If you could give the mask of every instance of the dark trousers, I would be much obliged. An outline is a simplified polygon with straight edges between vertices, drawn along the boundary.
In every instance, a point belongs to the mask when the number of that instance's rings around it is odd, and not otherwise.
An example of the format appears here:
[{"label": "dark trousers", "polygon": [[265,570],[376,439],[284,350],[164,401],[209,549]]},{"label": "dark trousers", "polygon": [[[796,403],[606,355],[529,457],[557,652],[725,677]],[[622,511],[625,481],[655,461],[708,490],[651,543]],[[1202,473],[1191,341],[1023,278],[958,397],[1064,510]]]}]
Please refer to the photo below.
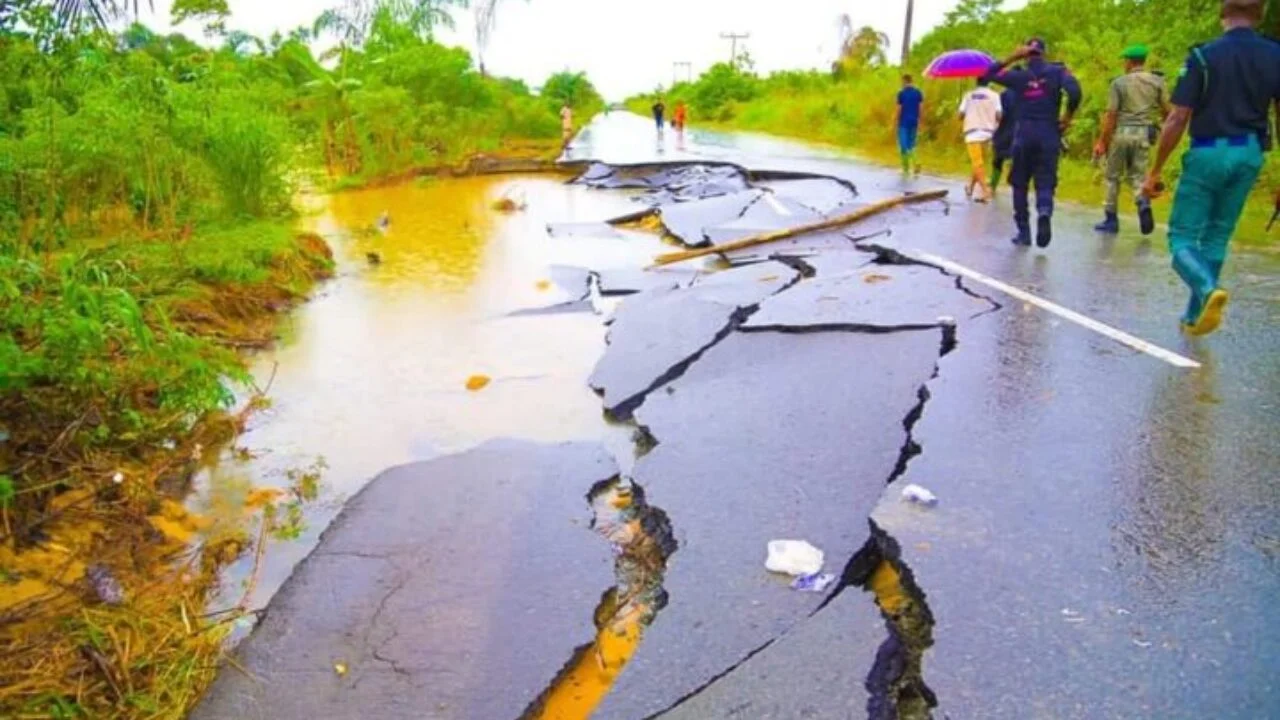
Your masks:
[{"label": "dark trousers", "polygon": [[1018,127],[1013,144],[1013,165],[1010,175],[1010,183],[1013,188],[1014,217],[1018,227],[1023,229],[1029,227],[1029,215],[1028,198],[1030,184],[1034,180],[1036,195],[1036,207],[1038,215],[1051,216],[1053,212],[1061,143],[1058,127],[1053,122],[1022,122]]}]

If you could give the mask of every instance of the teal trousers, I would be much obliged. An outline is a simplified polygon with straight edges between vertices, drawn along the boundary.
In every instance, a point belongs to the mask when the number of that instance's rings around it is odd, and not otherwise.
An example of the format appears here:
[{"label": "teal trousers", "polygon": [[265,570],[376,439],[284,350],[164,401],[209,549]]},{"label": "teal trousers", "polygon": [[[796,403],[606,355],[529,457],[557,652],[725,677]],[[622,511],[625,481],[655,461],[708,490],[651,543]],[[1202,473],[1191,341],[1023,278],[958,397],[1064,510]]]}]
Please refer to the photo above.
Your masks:
[{"label": "teal trousers", "polygon": [[1191,297],[1184,320],[1192,324],[1199,314],[1205,297],[1218,286],[1219,276],[1227,255],[1228,245],[1251,190],[1262,168],[1264,156],[1258,138],[1251,137],[1242,143],[1220,139],[1209,145],[1195,145],[1184,154],[1182,161],[1183,170],[1175,195],[1169,223],[1169,245],[1175,270],[1191,290]]}]

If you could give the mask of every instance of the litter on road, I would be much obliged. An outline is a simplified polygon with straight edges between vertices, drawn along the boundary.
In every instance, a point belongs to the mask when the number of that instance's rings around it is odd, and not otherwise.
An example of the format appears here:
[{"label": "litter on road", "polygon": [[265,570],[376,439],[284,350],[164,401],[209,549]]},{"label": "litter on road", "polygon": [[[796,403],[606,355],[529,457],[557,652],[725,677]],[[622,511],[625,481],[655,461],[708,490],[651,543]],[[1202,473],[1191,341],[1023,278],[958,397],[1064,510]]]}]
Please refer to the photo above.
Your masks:
[{"label": "litter on road", "polygon": [[907,501],[917,504],[931,507],[937,504],[938,500],[936,495],[922,486],[915,484],[909,484],[902,489],[902,498]]},{"label": "litter on road", "polygon": [[804,540],[773,540],[768,543],[768,554],[765,565],[767,570],[794,576],[810,576],[820,572],[824,562],[824,552]]},{"label": "litter on road", "polygon": [[798,591],[820,593],[826,591],[836,579],[836,575],[829,573],[816,573],[797,577],[791,584],[791,588]]}]

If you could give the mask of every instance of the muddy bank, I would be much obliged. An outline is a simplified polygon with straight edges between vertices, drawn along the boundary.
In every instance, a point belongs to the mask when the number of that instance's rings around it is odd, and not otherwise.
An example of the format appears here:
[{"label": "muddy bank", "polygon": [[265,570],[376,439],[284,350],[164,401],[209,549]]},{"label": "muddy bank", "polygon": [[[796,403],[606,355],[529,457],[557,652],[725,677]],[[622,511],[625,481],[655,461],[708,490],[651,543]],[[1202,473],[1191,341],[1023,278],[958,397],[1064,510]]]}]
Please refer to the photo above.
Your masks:
[{"label": "muddy bank", "polygon": [[[126,243],[87,253],[70,249],[64,256],[81,268],[109,267],[112,274],[94,276],[96,285],[68,276],[18,275],[16,282],[32,284],[32,313],[45,313],[44,325],[18,326],[16,336],[34,344],[28,359],[53,363],[70,333],[56,323],[78,322],[90,329],[111,312],[92,297],[137,308],[124,335],[107,325],[98,331],[106,345],[81,357],[85,375],[50,386],[39,378],[57,366],[28,368],[16,391],[0,396],[0,473],[14,494],[4,499],[0,567],[0,705],[7,712],[42,715],[71,707],[95,717],[131,717],[150,705],[176,716],[199,695],[220,652],[221,631],[215,619],[201,617],[218,568],[253,544],[235,531],[193,542],[205,523],[180,505],[194,473],[242,430],[253,403],[234,412],[224,411],[222,378],[243,378],[244,361],[234,350],[267,345],[275,335],[280,315],[305,297],[314,283],[332,274],[330,248],[316,235],[295,235],[284,226],[262,225],[183,237]],[[215,374],[202,385],[191,378],[199,372]],[[104,370],[101,386],[85,382]]]}]

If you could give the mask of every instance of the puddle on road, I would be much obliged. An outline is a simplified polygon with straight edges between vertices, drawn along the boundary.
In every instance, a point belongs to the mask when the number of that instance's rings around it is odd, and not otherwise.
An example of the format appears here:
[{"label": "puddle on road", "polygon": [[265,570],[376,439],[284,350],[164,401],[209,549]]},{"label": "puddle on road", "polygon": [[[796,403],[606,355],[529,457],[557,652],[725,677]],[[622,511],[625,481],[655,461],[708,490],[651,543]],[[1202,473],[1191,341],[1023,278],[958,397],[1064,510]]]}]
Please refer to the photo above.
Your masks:
[{"label": "puddle on road", "polygon": [[[264,558],[249,606],[262,607],[313,544],[342,503],[379,472],[391,466],[459,451],[498,436],[546,441],[587,440],[602,442],[621,458],[631,455],[630,428],[607,425],[586,379],[605,346],[602,318],[589,312],[508,318],[512,310],[574,299],[547,281],[550,264],[638,266],[662,249],[659,241],[632,233],[612,240],[547,237],[548,222],[603,220],[636,209],[626,195],[595,192],[545,177],[506,176],[423,181],[311,199],[315,213],[301,224],[325,237],[334,251],[338,275],[292,314],[278,346],[255,357],[253,371],[259,385],[269,386],[270,408],[255,414],[237,447],[197,479],[192,509],[216,516],[240,513],[250,486],[288,486],[288,470],[312,465],[320,457],[327,464],[320,501],[306,513],[307,529],[297,542],[273,543]],[[254,563],[250,556],[228,569],[216,606],[239,598]],[[496,212],[491,205],[504,195],[522,198],[528,209],[513,213]],[[466,383],[476,375],[491,379],[483,388],[469,390]],[[384,212],[390,223],[384,234],[376,225]]]},{"label": "puddle on road", "polygon": [[662,584],[667,560],[678,548],[666,512],[647,504],[643,489],[627,480],[615,478],[593,486],[587,498],[593,510],[592,529],[609,542],[614,551],[616,584],[605,592],[594,613],[597,635],[593,641],[574,650],[570,658],[548,687],[521,716],[521,720],[586,720],[607,695],[619,675],[638,647],[644,631],[667,604],[667,594]]}]

